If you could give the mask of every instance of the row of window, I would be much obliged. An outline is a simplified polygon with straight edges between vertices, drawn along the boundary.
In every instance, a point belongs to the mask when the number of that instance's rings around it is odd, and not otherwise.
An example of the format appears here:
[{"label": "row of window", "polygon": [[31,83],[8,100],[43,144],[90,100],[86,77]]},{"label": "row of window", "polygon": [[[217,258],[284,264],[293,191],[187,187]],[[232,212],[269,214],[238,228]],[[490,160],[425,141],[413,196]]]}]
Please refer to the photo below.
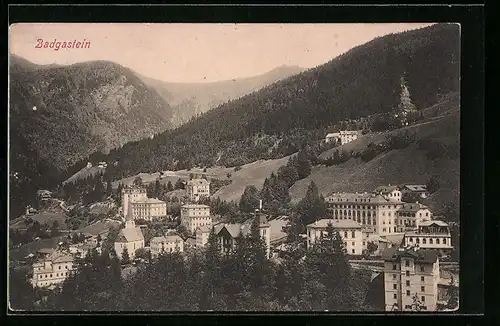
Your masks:
[{"label": "row of window", "polygon": [[[396,290],[398,289],[397,284],[398,283],[394,283],[393,285],[393,289]],[[410,286],[410,280],[406,280],[406,286]],[[425,292],[425,286],[421,286],[421,292]],[[409,290],[407,290],[407,293],[409,293]]]},{"label": "row of window", "polygon": [[[441,238],[443,239],[438,238],[432,239],[434,238],[429,238],[429,244],[434,244],[434,240],[436,244],[447,244],[447,242],[446,238]],[[422,238],[422,244],[427,244],[427,238]],[[420,244],[420,238],[416,237],[415,240],[417,244]],[[413,237],[408,237],[409,241],[409,242],[413,243]]]},{"label": "row of window", "polygon": [[[405,275],[408,277],[410,276],[410,271],[406,271]],[[397,278],[397,274],[393,274],[393,280],[396,280]],[[423,276],[421,276],[421,282],[425,282],[425,277]]]},{"label": "row of window", "polygon": [[[52,278],[53,276],[53,274],[40,274],[39,277],[39,279],[46,278]],[[64,272],[59,273],[55,273],[56,275],[56,277],[68,276],[68,272]]]},{"label": "row of window", "polygon": [[[420,266],[420,272],[425,272],[425,268],[424,266]],[[397,270],[398,268],[397,264],[393,264],[393,270]],[[407,260],[405,265],[408,267],[409,267],[409,263]]]}]

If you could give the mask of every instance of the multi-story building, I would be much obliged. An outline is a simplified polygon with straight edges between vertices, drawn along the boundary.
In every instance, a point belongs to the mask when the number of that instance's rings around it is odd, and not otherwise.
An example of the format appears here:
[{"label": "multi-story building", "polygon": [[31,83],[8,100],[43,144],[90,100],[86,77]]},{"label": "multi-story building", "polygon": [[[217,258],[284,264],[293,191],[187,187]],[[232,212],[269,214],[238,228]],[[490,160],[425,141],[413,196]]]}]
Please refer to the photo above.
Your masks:
[{"label": "multi-story building", "polygon": [[211,226],[207,225],[205,225],[197,228],[195,233],[196,237],[196,247],[199,248],[203,248],[207,244],[209,235],[211,230]]},{"label": "multi-story building", "polygon": [[325,198],[334,219],[345,220],[353,220],[361,224],[365,228],[373,229],[378,235],[385,235],[397,232],[397,212],[403,203],[391,202],[379,194],[366,193],[335,193]]},{"label": "multi-story building", "polygon": [[210,182],[207,180],[202,178],[200,179],[195,179],[189,180],[186,184],[186,192],[188,197],[190,201],[194,202],[198,202],[200,199],[204,198],[208,198],[210,195]]},{"label": "multi-story building", "polygon": [[315,242],[325,234],[329,223],[334,229],[338,231],[342,240],[344,241],[347,254],[352,255],[362,255],[363,247],[363,242],[362,225],[354,220],[322,219],[311,224],[307,225],[307,245],[309,249]]},{"label": "multi-story building", "polygon": [[352,131],[344,130],[346,131],[342,131],[334,133],[330,133],[326,135],[325,142],[329,143],[330,142],[334,140],[338,141],[341,145],[348,143],[358,138],[362,135],[362,132],[358,130],[359,131]]},{"label": "multi-story building", "polygon": [[137,200],[131,201],[129,202],[129,206],[128,213],[131,214],[134,220],[141,219],[148,221],[150,221],[154,218],[164,218],[167,214],[167,207],[166,202],[160,200],[155,198],[142,198]]},{"label": "multi-story building", "polygon": [[385,307],[385,311],[435,311],[438,295],[438,285],[440,276],[439,269],[439,261],[437,252],[433,250],[421,249],[417,247],[413,248],[391,247],[384,252],[384,273]]},{"label": "multi-story building", "polygon": [[51,254],[41,260],[33,264],[33,274],[32,283],[34,287],[45,287],[55,285],[63,282],[70,274],[73,269],[73,265],[74,259],[72,255],[58,251],[53,251]]},{"label": "multi-story building", "polygon": [[194,234],[197,227],[208,226],[212,226],[212,218],[210,214],[210,207],[206,205],[190,204],[185,205],[181,206],[181,224],[185,226],[187,230]]},{"label": "multi-story building", "polygon": [[405,197],[409,195],[413,195],[413,197],[427,198],[429,194],[428,190],[426,185],[410,184],[405,184],[400,187],[403,197]]},{"label": "multi-story building", "polygon": [[141,187],[131,186],[132,187],[127,187],[123,188],[121,192],[122,198],[122,208],[123,216],[126,217],[128,216],[128,212],[129,208],[131,202],[134,202],[147,199],[147,192],[145,188]]},{"label": "multi-story building", "polygon": [[121,229],[115,242],[114,248],[118,258],[122,259],[123,252],[126,248],[130,259],[134,259],[136,250],[144,247],[144,237],[141,228],[135,225],[133,218],[129,215],[126,217],[125,228]]},{"label": "multi-story building", "polygon": [[386,186],[380,186],[375,189],[374,193],[379,194],[385,198],[387,200],[393,202],[397,202],[397,203],[401,202],[401,198],[402,194],[400,188],[397,186],[393,186],[390,185]]},{"label": "multi-story building", "polygon": [[151,256],[154,258],[163,253],[182,252],[184,251],[184,241],[180,236],[176,235],[167,235],[162,237],[156,237],[152,238],[150,242],[150,246]]},{"label": "multi-story building", "polygon": [[404,239],[404,244],[407,246],[413,246],[417,245],[421,248],[424,249],[449,250],[453,249],[450,230],[447,223],[438,220],[429,221],[421,222],[419,226],[417,231],[413,232],[406,232]]},{"label": "multi-story building", "polygon": [[414,203],[403,203],[400,207],[397,212],[398,224],[398,230],[401,232],[409,231],[417,229],[422,222],[426,221],[430,221],[432,218],[432,214],[428,208],[428,207],[418,202]]},{"label": "multi-story building", "polygon": [[[245,223],[225,224],[219,224],[214,226],[215,230],[215,234],[219,241],[222,252],[227,252],[234,249],[240,237],[248,235],[251,231],[251,227],[253,219],[248,219]],[[253,218],[258,219],[260,236],[265,241],[267,258],[270,258],[271,250],[271,237],[270,226],[265,215],[257,212]]]}]

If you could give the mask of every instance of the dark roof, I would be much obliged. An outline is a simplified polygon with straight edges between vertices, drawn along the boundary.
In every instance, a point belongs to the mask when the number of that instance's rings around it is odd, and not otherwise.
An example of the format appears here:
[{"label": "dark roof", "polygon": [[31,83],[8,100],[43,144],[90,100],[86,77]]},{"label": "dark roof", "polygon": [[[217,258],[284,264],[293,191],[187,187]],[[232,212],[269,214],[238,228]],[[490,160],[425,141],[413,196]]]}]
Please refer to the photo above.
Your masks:
[{"label": "dark roof", "polygon": [[398,190],[399,188],[399,186],[391,186],[387,185],[389,186],[380,186],[375,189],[375,192],[378,193],[389,193],[395,190]]},{"label": "dark roof", "polygon": [[386,249],[383,253],[383,257],[384,261],[396,261],[403,257],[410,257],[416,260],[416,262],[427,263],[433,263],[437,261],[438,255],[435,250],[423,249],[414,250],[414,248],[402,248],[397,246]]}]

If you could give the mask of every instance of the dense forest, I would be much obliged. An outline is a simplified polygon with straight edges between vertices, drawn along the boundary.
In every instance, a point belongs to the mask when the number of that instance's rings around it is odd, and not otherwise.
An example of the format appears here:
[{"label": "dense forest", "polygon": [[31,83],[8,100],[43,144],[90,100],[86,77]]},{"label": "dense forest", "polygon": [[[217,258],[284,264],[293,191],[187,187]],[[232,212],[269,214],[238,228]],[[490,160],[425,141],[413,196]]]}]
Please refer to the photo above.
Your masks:
[{"label": "dense forest", "polygon": [[130,70],[114,63],[102,61],[85,62],[68,66],[39,66],[12,55],[10,62],[10,153],[11,181],[14,185],[11,189],[11,206],[15,211],[19,210],[18,203],[30,201],[37,189],[50,188],[62,181],[62,172],[79,160],[97,151],[106,152],[131,140],[137,140],[165,130],[170,126],[170,108],[156,92],[150,89]]},{"label": "dense forest", "polygon": [[[399,108],[401,89],[401,78],[405,81],[416,109],[420,110],[436,103],[441,96],[459,90],[459,26],[451,24],[439,24],[427,28],[381,37],[353,49],[325,64],[269,86],[239,99],[228,102],[194,119],[174,130],[165,132],[149,139],[129,143],[107,154],[95,153],[92,158],[118,163],[106,172],[114,179],[143,172],[154,171],[162,169],[182,169],[194,166],[208,166],[215,165],[236,166],[257,160],[282,157],[319,141],[331,127],[341,122],[374,115],[387,114]],[[86,159],[70,169],[68,173],[74,173],[86,164]]]}]

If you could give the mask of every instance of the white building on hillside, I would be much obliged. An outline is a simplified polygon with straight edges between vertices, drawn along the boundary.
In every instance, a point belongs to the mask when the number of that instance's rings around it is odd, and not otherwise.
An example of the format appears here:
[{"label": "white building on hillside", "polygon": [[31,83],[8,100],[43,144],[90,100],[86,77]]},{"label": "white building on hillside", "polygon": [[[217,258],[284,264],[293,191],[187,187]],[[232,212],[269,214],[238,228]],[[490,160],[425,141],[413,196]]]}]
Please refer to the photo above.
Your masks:
[{"label": "white building on hillside", "polygon": [[130,259],[134,259],[136,250],[144,247],[144,237],[140,227],[135,226],[135,222],[130,215],[126,217],[125,228],[121,229],[119,234],[115,242],[114,248],[118,258],[122,259],[123,252],[126,247]]},{"label": "white building on hillside", "polygon": [[423,249],[449,250],[453,249],[451,238],[451,234],[447,223],[442,221],[434,220],[430,221],[421,222],[419,226],[417,231],[413,232],[406,232],[404,239],[404,246],[418,246]]},{"label": "white building on hillside", "polygon": [[122,189],[122,208],[123,216],[126,217],[128,216],[128,212],[130,205],[131,202],[134,202],[147,199],[147,192],[145,188],[142,187],[138,187],[133,186],[129,187],[126,187]]},{"label": "white building on hillside", "polygon": [[402,194],[399,186],[393,186],[390,185],[386,186],[380,186],[375,189],[374,193],[379,194],[385,198],[387,200],[393,202],[398,202],[398,203],[402,201]]},{"label": "white building on hillside", "polygon": [[148,221],[150,221],[154,218],[162,218],[166,217],[167,213],[167,207],[166,202],[160,200],[155,198],[143,198],[128,202],[129,206],[128,213],[131,214],[134,220],[141,219]]},{"label": "white building on hillside", "polygon": [[150,246],[151,256],[154,258],[159,257],[157,256],[164,253],[183,252],[184,250],[184,241],[180,236],[176,235],[167,235],[162,237],[156,237],[152,238],[150,242]]},{"label": "white building on hillside", "polygon": [[395,247],[387,249],[384,253],[384,277],[385,299],[385,311],[436,311],[436,305],[438,297],[438,285],[440,277],[439,264],[438,256],[436,251],[416,248],[408,248]]},{"label": "white building on hillside", "polygon": [[181,224],[185,226],[187,230],[194,234],[197,227],[208,226],[212,227],[212,218],[210,214],[210,207],[206,205],[187,204],[182,206],[181,207]]},{"label": "white building on hillside", "polygon": [[363,247],[362,225],[354,220],[323,219],[322,219],[311,224],[307,225],[307,245],[309,249],[315,242],[319,240],[322,236],[326,235],[326,231],[329,223],[331,223],[334,229],[339,232],[340,236],[344,242],[348,255],[362,255]]},{"label": "white building on hillside", "polygon": [[201,178],[199,179],[193,179],[188,181],[185,186],[187,195],[192,202],[197,202],[201,199],[204,198],[208,198],[210,195],[210,182],[205,179]]},{"label": "white building on hillside", "polygon": [[46,287],[62,283],[70,274],[73,269],[73,265],[74,259],[72,255],[58,251],[53,251],[51,254],[39,261],[33,264],[33,272],[32,285],[35,287]]}]

